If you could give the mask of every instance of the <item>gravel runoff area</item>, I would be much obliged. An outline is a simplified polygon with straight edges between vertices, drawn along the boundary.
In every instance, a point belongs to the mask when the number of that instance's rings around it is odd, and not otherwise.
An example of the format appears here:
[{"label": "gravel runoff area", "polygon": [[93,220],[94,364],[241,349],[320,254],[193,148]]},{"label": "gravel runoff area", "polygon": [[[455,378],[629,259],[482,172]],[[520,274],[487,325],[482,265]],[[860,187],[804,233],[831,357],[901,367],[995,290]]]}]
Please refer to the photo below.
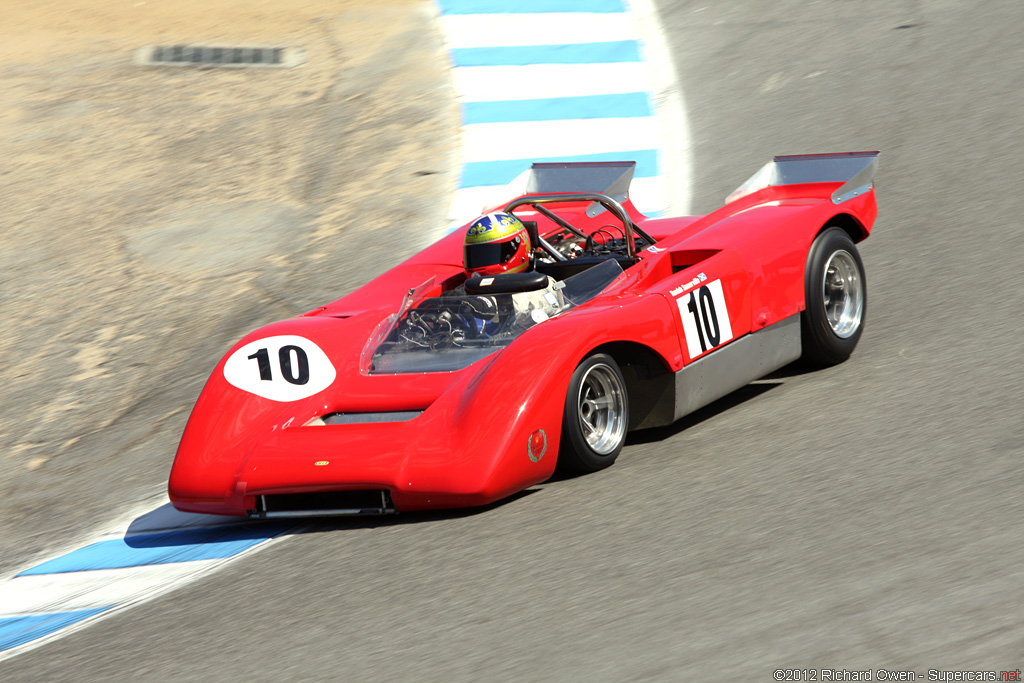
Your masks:
[{"label": "gravel runoff area", "polygon": [[[160,495],[188,412],[216,359],[241,335],[259,325],[303,312],[340,296],[422,245],[422,236],[440,227],[455,180],[458,117],[429,0],[7,0],[0,30],[0,388],[0,574],[68,546]],[[304,49],[307,62],[297,69],[146,68],[132,64],[134,50],[152,44],[287,46]]]}]

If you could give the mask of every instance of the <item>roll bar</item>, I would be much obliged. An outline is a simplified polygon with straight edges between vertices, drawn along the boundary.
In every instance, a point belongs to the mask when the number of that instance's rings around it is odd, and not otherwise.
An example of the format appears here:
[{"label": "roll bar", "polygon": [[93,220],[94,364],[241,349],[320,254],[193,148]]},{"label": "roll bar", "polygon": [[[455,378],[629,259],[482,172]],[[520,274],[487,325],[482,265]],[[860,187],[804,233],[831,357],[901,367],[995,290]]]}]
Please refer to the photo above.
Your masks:
[{"label": "roll bar", "polygon": [[[656,242],[648,234],[633,223],[628,214],[619,202],[607,195],[595,192],[582,192],[562,194],[543,194],[525,195],[514,200],[505,206],[504,211],[510,213],[516,208],[528,205],[560,226],[581,237],[587,237],[584,233],[542,206],[542,205],[586,201],[597,202],[622,222],[626,240],[627,254],[631,259],[635,259],[636,253],[635,236],[638,235],[652,245]],[[566,259],[542,238],[540,238],[541,246],[559,261]]]}]

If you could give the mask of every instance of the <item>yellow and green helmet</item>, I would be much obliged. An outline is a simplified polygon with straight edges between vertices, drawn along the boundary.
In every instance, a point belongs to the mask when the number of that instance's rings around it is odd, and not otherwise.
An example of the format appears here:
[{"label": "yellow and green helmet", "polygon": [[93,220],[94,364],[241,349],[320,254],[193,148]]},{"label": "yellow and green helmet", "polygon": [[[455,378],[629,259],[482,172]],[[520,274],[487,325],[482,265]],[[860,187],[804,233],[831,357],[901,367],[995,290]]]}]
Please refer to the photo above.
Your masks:
[{"label": "yellow and green helmet", "polygon": [[491,275],[520,272],[529,269],[532,247],[528,231],[522,222],[512,214],[501,212],[494,212],[483,216],[472,223],[466,233],[464,244],[464,264],[467,275]]}]

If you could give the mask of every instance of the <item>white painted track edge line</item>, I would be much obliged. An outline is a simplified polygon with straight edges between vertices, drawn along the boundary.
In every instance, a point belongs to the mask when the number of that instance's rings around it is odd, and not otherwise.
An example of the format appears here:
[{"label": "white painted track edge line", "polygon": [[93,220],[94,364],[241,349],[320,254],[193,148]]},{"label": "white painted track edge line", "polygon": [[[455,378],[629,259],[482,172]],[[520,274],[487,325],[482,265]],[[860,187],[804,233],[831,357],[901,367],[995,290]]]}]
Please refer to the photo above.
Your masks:
[{"label": "white painted track edge line", "polygon": [[654,117],[606,119],[561,119],[550,121],[535,121],[463,125],[463,162],[468,163],[513,159],[543,158],[559,156],[572,156],[643,149],[658,149],[660,141]]},{"label": "white painted track edge line", "polygon": [[460,101],[471,102],[499,101],[616,94],[635,92],[655,92],[648,71],[643,62],[623,62],[607,64],[571,64],[561,65],[539,64],[516,66],[490,66],[456,67],[452,68],[452,80]]},{"label": "white painted track edge line", "polygon": [[[639,39],[639,32],[628,12],[612,13],[590,13],[583,11],[536,14],[441,15],[442,30],[453,48],[504,47],[575,44],[632,40]],[[496,23],[503,27],[499,34],[491,28]]]},{"label": "white painted track edge line", "polygon": [[136,566],[60,573],[20,576],[0,584],[0,620],[4,618],[109,607],[127,600],[137,593],[147,592],[162,583],[190,575],[219,560],[196,560],[186,562]]}]

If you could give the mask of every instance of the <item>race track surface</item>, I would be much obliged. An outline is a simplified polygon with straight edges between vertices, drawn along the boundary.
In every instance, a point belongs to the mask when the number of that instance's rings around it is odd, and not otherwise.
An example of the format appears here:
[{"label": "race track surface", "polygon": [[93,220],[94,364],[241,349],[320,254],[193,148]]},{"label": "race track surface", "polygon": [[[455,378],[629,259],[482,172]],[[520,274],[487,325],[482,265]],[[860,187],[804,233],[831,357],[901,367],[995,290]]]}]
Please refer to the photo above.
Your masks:
[{"label": "race track surface", "polygon": [[973,5],[953,1],[737,2],[662,2],[659,7],[686,96],[694,147],[693,209],[703,214],[774,154],[881,149],[877,186],[881,211],[873,236],[861,246],[870,286],[866,333],[850,362],[822,372],[784,372],[744,389],[670,428],[635,434],[614,467],[593,476],[547,483],[503,504],[477,512],[315,524],[184,588],[0,664],[0,681],[104,680],[251,681],[313,680],[522,681],[770,681],[776,668],[912,671],[1014,671],[1024,662],[1022,503],[1024,440],[1020,323],[1024,302],[1019,160],[1024,156],[1024,8],[1012,0]]}]

